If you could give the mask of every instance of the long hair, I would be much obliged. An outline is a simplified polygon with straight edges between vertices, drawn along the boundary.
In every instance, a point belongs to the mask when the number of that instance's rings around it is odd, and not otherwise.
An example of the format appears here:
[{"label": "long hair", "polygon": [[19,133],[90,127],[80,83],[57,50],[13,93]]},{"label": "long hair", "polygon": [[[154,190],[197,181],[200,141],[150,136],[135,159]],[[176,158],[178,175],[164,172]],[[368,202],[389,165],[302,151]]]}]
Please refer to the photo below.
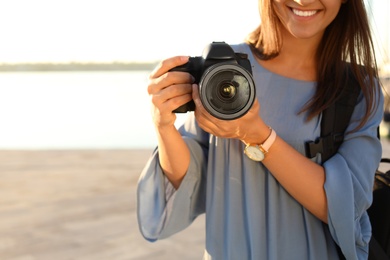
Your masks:
[{"label": "long hair", "polygon": [[[376,108],[378,104],[375,99],[377,88],[380,84],[371,33],[367,15],[363,0],[349,0],[342,4],[338,14],[332,22],[326,29],[316,54],[317,66],[317,87],[315,95],[303,106],[301,112],[305,111],[309,112],[308,120],[318,115],[331,104],[336,101],[347,87],[348,75],[348,67],[358,83],[360,89],[365,98],[366,106],[366,111],[357,128],[362,127]],[[277,17],[273,9],[272,0],[259,0],[259,4],[261,23],[257,29],[248,35],[246,41],[250,45],[253,52],[259,59],[264,60],[271,59],[279,54],[281,47],[283,43],[281,38],[280,29],[281,23]]]}]

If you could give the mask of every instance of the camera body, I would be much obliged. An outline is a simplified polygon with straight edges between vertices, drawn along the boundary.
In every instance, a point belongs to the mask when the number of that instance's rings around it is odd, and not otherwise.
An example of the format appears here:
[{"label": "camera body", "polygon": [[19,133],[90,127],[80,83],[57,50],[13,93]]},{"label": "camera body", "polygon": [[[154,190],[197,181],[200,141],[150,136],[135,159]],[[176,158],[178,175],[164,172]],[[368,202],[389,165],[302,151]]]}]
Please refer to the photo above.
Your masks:
[{"label": "camera body", "polygon": [[[200,98],[203,105],[208,112],[215,117],[225,120],[232,120],[240,117],[247,113],[251,107],[256,97],[255,88],[250,61],[246,53],[235,53],[231,46],[223,42],[213,42],[204,49],[202,56],[190,57],[186,64],[171,69],[171,71],[180,71],[190,73],[195,79],[195,84],[198,84]],[[193,100],[181,106],[173,111],[175,113],[184,113],[190,111],[194,111],[195,107]]]}]

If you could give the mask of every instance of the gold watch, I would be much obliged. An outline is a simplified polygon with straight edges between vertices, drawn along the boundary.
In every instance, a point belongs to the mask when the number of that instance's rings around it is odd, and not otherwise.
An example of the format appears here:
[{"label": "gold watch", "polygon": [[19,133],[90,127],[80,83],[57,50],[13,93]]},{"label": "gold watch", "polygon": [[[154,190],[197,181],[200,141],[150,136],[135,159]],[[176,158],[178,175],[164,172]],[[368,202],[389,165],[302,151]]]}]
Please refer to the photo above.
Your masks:
[{"label": "gold watch", "polygon": [[262,161],[265,157],[276,138],[276,133],[271,127],[271,132],[267,139],[265,140],[263,144],[258,145],[256,144],[247,144],[244,150],[244,153],[251,159],[255,161]]}]

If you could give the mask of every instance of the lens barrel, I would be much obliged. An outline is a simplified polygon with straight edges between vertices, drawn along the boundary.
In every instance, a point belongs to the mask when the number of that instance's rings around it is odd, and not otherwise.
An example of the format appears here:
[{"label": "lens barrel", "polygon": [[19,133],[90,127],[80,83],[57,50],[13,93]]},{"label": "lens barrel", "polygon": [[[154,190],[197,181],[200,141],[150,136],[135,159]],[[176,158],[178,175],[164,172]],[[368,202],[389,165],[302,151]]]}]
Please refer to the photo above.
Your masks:
[{"label": "lens barrel", "polygon": [[256,97],[254,80],[249,72],[241,66],[237,64],[227,63],[218,63],[205,70],[199,83],[200,98],[206,110],[215,117],[225,120],[232,120],[240,117],[247,113],[251,107]]}]

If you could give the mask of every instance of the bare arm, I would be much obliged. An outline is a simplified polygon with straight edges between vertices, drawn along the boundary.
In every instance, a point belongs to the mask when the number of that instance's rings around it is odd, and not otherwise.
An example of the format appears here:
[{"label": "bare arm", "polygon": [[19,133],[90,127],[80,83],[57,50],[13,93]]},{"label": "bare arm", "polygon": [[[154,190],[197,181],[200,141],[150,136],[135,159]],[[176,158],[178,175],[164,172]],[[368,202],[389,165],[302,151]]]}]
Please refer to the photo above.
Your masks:
[{"label": "bare arm", "polygon": [[273,175],[279,182],[290,194],[293,197],[308,210],[324,222],[327,223],[327,211],[328,211],[326,195],[324,190],[325,176],[324,167],[313,162],[298,152],[285,142],[281,138],[277,137],[269,152],[263,162]]},{"label": "bare arm", "polygon": [[[324,168],[302,155],[278,136],[265,158],[262,162],[279,182],[289,193],[293,197],[308,210],[324,222],[327,223],[327,213],[328,209],[326,196],[324,188],[325,178]],[[269,127],[265,123],[259,116],[260,106],[257,99],[251,109],[247,114],[240,118],[232,121],[225,121],[216,119],[206,112],[199,99],[196,88],[193,88],[194,99],[196,106],[196,116],[199,126],[209,133],[226,138],[234,138],[242,141],[247,144],[261,144],[266,140],[270,133]]]},{"label": "bare arm", "polygon": [[179,133],[174,126],[170,126],[165,129],[157,129],[159,156],[160,165],[164,172],[164,173],[175,188],[178,189],[179,186],[187,171],[189,165],[190,159],[189,149]]},{"label": "bare arm", "polygon": [[189,149],[176,128],[174,124],[177,116],[171,111],[188,102],[192,99],[192,89],[191,85],[194,79],[189,73],[181,72],[168,72],[170,69],[188,62],[188,57],[174,57],[169,59],[162,61],[151,74],[149,79],[148,92],[151,98],[152,108],[152,115],[158,140],[159,156],[160,165],[167,177],[176,189],[178,188],[187,171],[190,162]]}]

